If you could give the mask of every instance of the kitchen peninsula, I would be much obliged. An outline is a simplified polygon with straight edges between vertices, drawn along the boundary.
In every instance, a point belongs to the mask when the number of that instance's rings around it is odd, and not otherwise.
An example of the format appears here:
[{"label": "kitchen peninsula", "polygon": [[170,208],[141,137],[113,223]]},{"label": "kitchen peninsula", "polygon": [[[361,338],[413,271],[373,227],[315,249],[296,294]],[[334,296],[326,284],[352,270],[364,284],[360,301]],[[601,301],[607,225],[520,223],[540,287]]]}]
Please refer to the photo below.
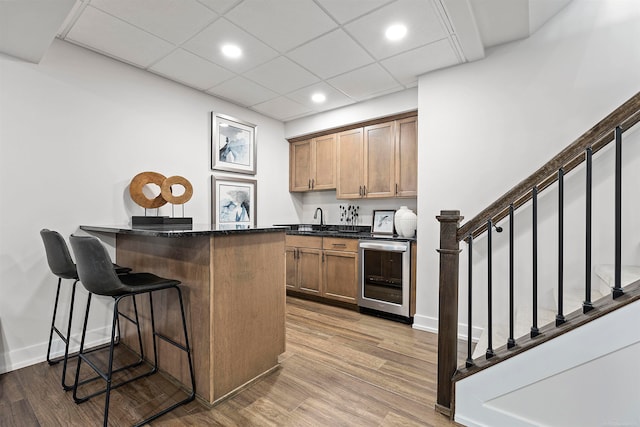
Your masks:
[{"label": "kitchen peninsula", "polygon": [[[82,230],[99,235],[103,233],[115,234],[116,262],[139,272],[145,271],[181,281],[184,297],[196,378],[196,393],[205,402],[213,404],[232,394],[246,384],[277,367],[278,357],[285,349],[285,289],[283,285],[285,273],[285,231],[280,228],[264,228],[220,230],[206,226],[194,226],[187,230],[133,228],[129,226],[80,226]],[[179,317],[179,306],[172,293],[161,293],[157,298],[154,294],[154,308],[156,328],[161,332],[183,343]],[[189,384],[188,366],[182,353],[158,339],[159,368],[184,384]],[[136,301],[141,318],[146,358],[153,357],[150,324],[148,298],[137,297]],[[126,344],[136,337],[133,326],[121,321],[122,338]]]}]

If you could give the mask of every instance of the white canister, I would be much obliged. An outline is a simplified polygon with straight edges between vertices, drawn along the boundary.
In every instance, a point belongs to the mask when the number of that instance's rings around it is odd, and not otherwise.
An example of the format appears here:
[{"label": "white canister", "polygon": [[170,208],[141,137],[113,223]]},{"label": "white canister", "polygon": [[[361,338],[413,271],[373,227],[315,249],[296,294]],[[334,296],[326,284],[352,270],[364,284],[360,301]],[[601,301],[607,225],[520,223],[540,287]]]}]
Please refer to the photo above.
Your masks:
[{"label": "white canister", "polygon": [[416,232],[417,224],[417,215],[410,209],[406,206],[401,206],[396,212],[394,216],[394,224],[397,232],[399,236],[404,237],[414,237]]}]

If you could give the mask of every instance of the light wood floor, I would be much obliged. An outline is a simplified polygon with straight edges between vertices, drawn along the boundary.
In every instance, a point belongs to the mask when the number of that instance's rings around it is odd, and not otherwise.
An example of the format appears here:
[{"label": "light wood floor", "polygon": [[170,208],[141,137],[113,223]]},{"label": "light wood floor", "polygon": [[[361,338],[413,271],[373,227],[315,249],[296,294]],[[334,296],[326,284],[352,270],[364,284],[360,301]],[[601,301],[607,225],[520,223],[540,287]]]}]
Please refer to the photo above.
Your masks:
[{"label": "light wood floor", "polygon": [[[451,426],[457,425],[434,411],[436,382],[437,336],[405,325],[343,309],[288,297],[287,304],[287,351],[281,356],[279,368],[233,397],[211,409],[194,401],[154,421],[153,426]],[[60,385],[61,365],[50,366],[45,362],[0,376],[0,426],[78,426],[101,425],[104,398],[98,397],[80,405],[73,403],[71,392],[63,392]],[[174,399],[181,399],[184,393],[159,374],[112,391],[109,425],[130,425],[148,415],[158,405],[168,405]],[[75,363],[71,363],[69,371],[75,373]]]}]

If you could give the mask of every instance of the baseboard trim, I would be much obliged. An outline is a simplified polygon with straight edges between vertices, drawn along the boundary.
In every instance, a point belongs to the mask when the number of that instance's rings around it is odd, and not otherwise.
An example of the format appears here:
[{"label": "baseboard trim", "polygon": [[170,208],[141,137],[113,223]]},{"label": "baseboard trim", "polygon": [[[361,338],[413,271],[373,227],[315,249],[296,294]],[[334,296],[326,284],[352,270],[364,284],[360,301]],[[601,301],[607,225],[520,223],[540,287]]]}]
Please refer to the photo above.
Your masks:
[{"label": "baseboard trim", "polygon": [[[414,318],[413,328],[420,330],[438,334],[438,319],[433,317],[416,314]],[[458,323],[458,339],[463,340],[467,340],[468,324]],[[478,342],[483,332],[483,328],[472,326],[472,342]]]},{"label": "baseboard trim", "polygon": [[[39,344],[10,351],[11,352],[0,353],[0,374],[6,373],[46,361],[46,357],[48,340]],[[102,327],[87,332],[85,343],[86,348],[102,345],[110,342],[110,327]],[[54,333],[54,340],[52,344],[51,355],[52,359],[58,358],[64,356],[64,344],[60,341]],[[69,351],[71,353],[78,352],[81,333],[72,335]]]}]

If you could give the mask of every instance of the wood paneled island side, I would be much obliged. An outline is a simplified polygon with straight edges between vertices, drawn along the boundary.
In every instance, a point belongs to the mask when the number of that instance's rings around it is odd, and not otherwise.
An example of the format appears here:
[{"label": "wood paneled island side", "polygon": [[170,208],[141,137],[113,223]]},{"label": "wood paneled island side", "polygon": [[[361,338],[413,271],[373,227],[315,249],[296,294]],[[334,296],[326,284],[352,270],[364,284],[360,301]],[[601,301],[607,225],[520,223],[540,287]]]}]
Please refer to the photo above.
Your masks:
[{"label": "wood paneled island side", "polygon": [[[214,404],[258,377],[277,367],[279,355],[285,351],[285,265],[284,230],[275,228],[236,230],[215,230],[194,226],[192,230],[163,230],[135,229],[128,226],[80,226],[87,232],[112,233],[116,234],[116,263],[133,268],[134,272],[150,272],[163,277],[180,280],[184,295],[196,378],[196,394],[207,403]],[[163,292],[154,297],[154,310],[157,330],[183,343],[179,309],[175,293]],[[189,387],[188,367],[183,353],[163,341],[158,339],[159,368]],[[151,338],[148,296],[138,296],[136,300],[141,318],[146,358],[154,357]],[[129,322],[121,321],[122,340],[135,349],[136,334]]]}]

